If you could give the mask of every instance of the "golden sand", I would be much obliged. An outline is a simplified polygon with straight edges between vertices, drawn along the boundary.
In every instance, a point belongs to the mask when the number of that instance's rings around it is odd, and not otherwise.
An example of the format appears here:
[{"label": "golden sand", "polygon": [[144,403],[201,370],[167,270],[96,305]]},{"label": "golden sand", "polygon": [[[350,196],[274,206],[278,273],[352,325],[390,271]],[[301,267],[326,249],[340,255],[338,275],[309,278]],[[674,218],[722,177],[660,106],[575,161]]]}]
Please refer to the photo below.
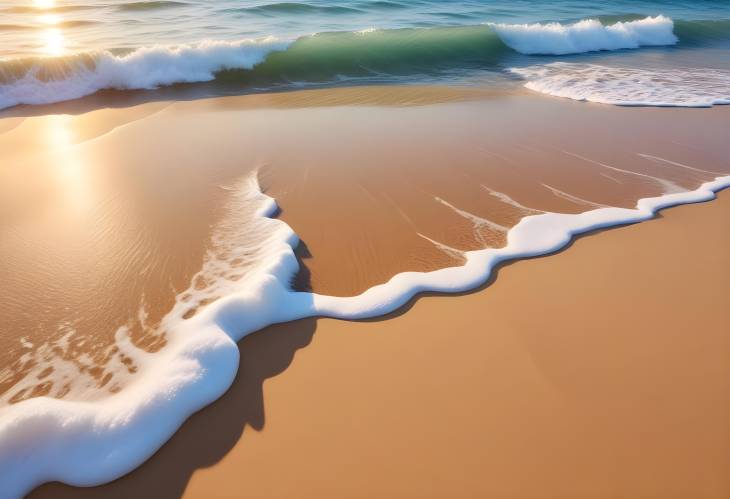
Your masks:
[{"label": "golden sand", "polygon": [[456,297],[422,297],[405,310],[382,320],[352,323],[329,320],[307,320],[269,328],[241,341],[241,367],[234,385],[222,399],[192,417],[156,455],[132,474],[102,488],[78,489],[52,484],[41,487],[31,497],[133,497],[143,495],[166,498],[254,497],[258,498],[481,497],[540,498],[726,498],[730,493],[727,471],[730,466],[730,330],[726,315],[730,300],[730,196],[723,194],[714,202],[668,209],[656,220],[581,237],[562,253],[505,265],[494,282],[480,292]]},{"label": "golden sand", "polygon": [[[246,96],[100,110],[87,113],[2,118],[0,122],[0,291],[6,299],[0,304],[0,396],[11,402],[38,395],[66,396],[69,389],[46,366],[64,358],[88,378],[88,389],[72,392],[75,398],[99,398],[124,387],[111,365],[115,361],[133,374],[137,366],[115,349],[115,335],[125,326],[137,344],[152,351],[164,345],[164,333],[157,325],[203,264],[213,228],[221,221],[230,186],[257,171],[263,188],[279,202],[281,218],[300,235],[303,270],[294,285],[337,296],[356,294],[405,270],[431,270],[461,263],[460,250],[503,245],[506,230],[533,209],[576,213],[603,204],[631,207],[639,197],[660,194],[667,186],[692,187],[730,168],[725,158],[730,131],[725,126],[730,108],[720,107],[709,110],[627,109],[558,100],[521,93],[496,96],[490,91],[433,87],[368,87]],[[52,108],[75,112],[74,103]],[[25,376],[24,388],[15,385]]]}]

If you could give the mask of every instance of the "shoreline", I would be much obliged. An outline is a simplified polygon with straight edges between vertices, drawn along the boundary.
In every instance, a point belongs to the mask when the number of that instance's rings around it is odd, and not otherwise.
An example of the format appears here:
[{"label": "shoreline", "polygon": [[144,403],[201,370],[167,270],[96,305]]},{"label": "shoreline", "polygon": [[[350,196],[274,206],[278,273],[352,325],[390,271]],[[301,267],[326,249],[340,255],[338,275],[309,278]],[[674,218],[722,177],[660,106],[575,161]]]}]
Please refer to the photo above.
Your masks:
[{"label": "shoreline", "polygon": [[[31,497],[123,497],[129,493],[152,492],[161,497],[233,497],[243,492],[262,497],[343,497],[383,495],[440,497],[449,490],[461,497],[484,492],[532,498],[539,491],[565,497],[632,497],[680,497],[685,491],[699,497],[724,497],[730,486],[722,477],[730,440],[714,433],[730,413],[730,399],[721,345],[730,345],[721,304],[727,301],[729,279],[706,280],[715,268],[727,268],[728,258],[721,250],[730,238],[726,230],[730,197],[724,192],[712,203],[676,207],[647,222],[604,231],[574,240],[569,251],[511,263],[499,269],[500,277],[486,289],[457,297],[419,297],[405,309],[383,319],[350,323],[326,319],[310,319],[270,327],[241,341],[242,363],[236,382],[226,396],[192,417],[162,449],[137,471],[108,485],[91,489],[76,489],[55,484],[40,487]],[[459,424],[439,427],[442,416],[423,409],[427,400],[461,420]],[[688,453],[666,455],[665,437]],[[558,328],[533,329],[545,319],[560,320]],[[518,462],[532,474],[532,483],[521,480]],[[512,334],[530,339],[531,353]],[[676,243],[686,239],[695,240],[702,249]],[[347,457],[334,449],[354,444]],[[567,419],[551,413],[550,407],[571,414]],[[657,343],[664,333],[676,343]],[[700,249],[704,259],[686,260]],[[523,309],[539,311],[538,316],[516,312]],[[216,435],[222,416],[227,429]],[[445,378],[432,373],[456,370]],[[668,315],[666,300],[672,298],[674,305]],[[531,359],[543,359],[537,372]],[[652,426],[666,430],[645,435]],[[334,482],[325,479],[331,472],[339,475]],[[666,266],[681,258],[683,266]],[[287,481],[274,470],[286,470]],[[643,435],[638,453],[631,452]],[[363,363],[381,368],[366,370]]]},{"label": "shoreline", "polygon": [[[596,121],[598,111],[582,109],[580,104],[565,105],[544,101],[527,99],[529,103],[540,102],[540,107],[528,106],[524,100],[510,100],[459,102],[430,106],[400,107],[393,111],[382,107],[368,107],[369,121],[361,121],[364,109],[342,106],[342,95],[317,94],[328,102],[334,97],[334,108],[308,108],[309,93],[286,97],[295,99],[294,107],[304,104],[302,111],[241,110],[236,99],[206,101],[198,103],[167,106],[157,112],[145,114],[149,109],[136,110],[132,120],[128,114],[109,116],[110,122],[101,127],[102,135],[91,140],[81,139],[80,146],[65,144],[61,150],[72,158],[98,158],[112,150],[121,150],[131,142],[137,146],[131,155],[124,154],[114,159],[122,166],[135,158],[144,158],[146,152],[153,152],[152,159],[165,157],[166,151],[173,151],[189,171],[191,178],[177,177],[184,182],[195,181],[200,159],[206,150],[213,152],[214,143],[226,144],[240,136],[240,128],[232,128],[223,135],[192,137],[198,128],[210,123],[222,128],[227,123],[255,133],[245,139],[258,147],[257,137],[266,136],[270,128],[286,123],[290,131],[280,131],[283,135],[292,134],[290,143],[299,145],[306,154],[290,151],[279,157],[280,151],[265,141],[258,150],[274,154],[274,168],[267,168],[263,176],[283,210],[282,219],[289,227],[279,221],[259,217],[271,215],[276,207],[272,198],[243,191],[234,193],[233,197],[242,196],[243,205],[233,204],[231,214],[245,217],[228,220],[224,215],[221,229],[226,234],[234,227],[253,222],[252,228],[273,234],[264,249],[273,251],[260,262],[263,266],[253,280],[241,279],[242,288],[233,288],[216,303],[202,301],[204,309],[190,321],[184,308],[186,299],[174,297],[175,305],[171,317],[162,333],[170,333],[170,345],[162,358],[175,361],[157,370],[158,383],[145,388],[139,382],[130,384],[113,402],[130,415],[132,424],[100,439],[100,443],[86,435],[84,420],[88,419],[101,427],[110,424],[117,428],[114,418],[107,420],[111,414],[99,412],[100,407],[84,406],[83,414],[70,431],[64,421],[64,436],[68,430],[88,445],[79,442],[78,447],[103,453],[105,446],[116,448],[119,439],[127,442],[137,427],[146,427],[153,436],[145,447],[134,448],[129,456],[121,452],[122,460],[130,464],[111,463],[88,474],[83,471],[84,465],[69,460],[63,471],[40,470],[39,475],[50,473],[54,477],[70,475],[76,483],[97,483],[118,475],[121,466],[130,466],[145,458],[142,454],[153,451],[189,414],[215,399],[226,390],[238,363],[238,352],[233,342],[267,324],[320,314],[353,319],[378,316],[400,307],[416,293],[428,290],[459,293],[475,287],[486,279],[484,274],[506,258],[521,258],[552,252],[569,242],[571,234],[616,224],[633,222],[649,218],[654,210],[668,204],[695,202],[713,197],[711,191],[722,187],[722,181],[707,183],[695,191],[666,195],[649,200],[647,196],[668,188],[681,190],[682,186],[696,184],[697,179],[707,178],[711,172],[655,156],[649,161],[637,152],[630,165],[639,167],[639,172],[621,169],[601,161],[612,161],[628,156],[626,152],[614,159],[596,159],[571,153],[553,152],[552,158],[574,157],[572,164],[560,165],[560,172],[546,162],[542,149],[558,131],[536,137],[534,144],[515,148],[516,157],[528,158],[527,171],[511,172],[512,180],[529,179],[537,184],[523,192],[523,183],[517,182],[517,190],[505,190],[493,181],[506,180],[497,173],[510,170],[499,164],[504,155],[490,151],[488,157],[498,158],[485,164],[482,157],[473,157],[465,145],[480,146],[479,132],[493,132],[492,145],[498,145],[500,136],[514,131],[529,122],[523,112],[528,108],[543,115],[531,127],[540,129],[540,124],[560,110],[571,109],[571,119],[560,132],[579,127],[588,120]],[[362,248],[362,253],[347,253],[358,265],[350,268],[355,290],[363,286],[368,290],[360,296],[326,296],[322,294],[292,293],[283,288],[297,269],[292,247],[297,239],[292,229],[302,236],[315,258],[307,262],[307,269],[314,269],[314,291],[327,293],[328,288],[316,280],[322,275],[338,273],[342,282],[344,267],[336,260],[328,260],[326,251],[336,250],[332,240],[318,240],[310,237],[324,222],[326,227],[355,248]],[[330,213],[338,213],[328,209],[323,194],[335,196],[329,200],[348,200],[340,205],[344,210],[356,208],[358,200],[350,196],[350,189],[361,187],[358,169],[371,172],[370,180],[375,180],[387,200],[389,194],[400,203],[412,204],[409,208],[393,203],[377,216],[366,210],[359,212],[359,220],[370,220],[371,224],[366,234],[353,218],[329,221],[325,218]],[[392,268],[378,264],[379,254],[372,262],[359,259],[371,252],[376,242],[384,248],[399,241],[385,235],[395,235],[393,221],[404,227],[410,227],[405,235],[433,253],[461,253],[466,262],[465,267],[454,267],[443,261],[415,256],[402,248],[387,257],[406,255],[421,273],[402,272],[410,269],[399,264],[399,260],[391,260]],[[377,156],[373,156],[359,142],[363,131],[378,141],[394,144],[396,139],[388,130],[378,126],[391,120],[394,112],[418,126],[415,130],[402,131],[396,136],[400,151],[372,172]],[[428,169],[435,190],[427,185],[416,191],[416,197],[409,198],[407,182],[389,193],[389,164],[396,164],[408,158],[404,165],[418,165],[421,171],[406,178],[423,180]],[[341,159],[357,158],[359,162],[351,162],[338,178],[330,178],[329,183],[316,182],[319,189],[294,190],[298,177],[288,170],[295,164],[301,171],[297,174],[326,176],[342,166]],[[66,418],[82,406],[70,400],[38,399],[32,402],[54,417]],[[486,184],[468,183],[465,190],[463,179],[454,180],[453,169],[445,170],[434,150],[440,156],[454,158],[452,151],[459,151],[458,157],[466,179],[471,175],[487,175]],[[439,133],[441,124],[447,119],[456,123],[467,118],[487,128],[442,137]],[[631,195],[637,192],[645,193],[638,209],[608,208],[585,211],[586,206],[604,206],[584,198],[603,200],[612,196],[620,201],[617,205],[632,204]],[[257,170],[255,163],[239,165],[236,157],[218,151],[216,157],[227,167],[238,173],[247,168]],[[570,192],[577,188],[581,198],[540,183],[540,175],[549,175],[555,180],[566,182],[571,186]],[[301,120],[325,123],[324,133],[311,136],[311,141],[301,135]],[[716,141],[721,136],[702,135],[703,141],[715,147],[699,155],[713,165],[712,153],[723,150]],[[169,125],[168,134],[151,142],[140,142],[150,129],[161,124]],[[432,239],[422,234],[414,222],[414,214],[428,221],[431,232],[442,233]],[[349,226],[350,233],[364,232],[371,245],[358,245],[357,240],[345,238],[342,223]],[[602,127],[610,129],[616,120],[625,119],[625,114],[603,109],[600,116],[610,121]],[[513,110],[505,124],[505,118],[483,120],[483,111]],[[368,280],[383,278],[367,274],[368,268],[371,273],[377,270],[386,276],[396,274],[387,284],[368,286]],[[571,206],[566,214],[546,213],[524,218],[525,211],[536,213],[550,210],[549,206]],[[641,123],[655,123],[660,113],[643,112],[631,114]],[[334,123],[348,140],[335,145],[327,133]],[[409,146],[425,136],[433,138],[432,149],[415,150]],[[187,147],[197,151],[193,157],[177,147],[181,135],[192,138]],[[190,360],[200,372],[194,376],[203,385],[203,389],[181,380],[191,377]],[[712,131],[711,123],[725,115],[720,111],[708,114],[703,130]],[[502,250],[505,239],[489,239],[501,233],[502,237],[517,220],[521,220],[510,233],[510,244]],[[594,144],[583,145],[594,154],[607,154],[594,137],[590,137]],[[192,233],[184,235],[202,252],[205,248],[203,240]],[[295,209],[297,202],[306,204],[308,198],[323,202],[306,210]],[[180,407],[173,414],[166,410],[167,393],[172,393],[172,401]],[[49,440],[54,440],[63,436],[52,431],[53,423],[49,421],[45,429]],[[619,185],[618,193],[611,193],[599,187],[607,182]],[[210,235],[210,227],[202,216],[198,222],[203,235]],[[23,420],[19,406],[5,411]],[[371,189],[362,189],[360,201],[372,196]],[[202,196],[198,203],[210,210],[211,202]],[[304,223],[293,223],[289,217],[309,217]],[[216,189],[220,198],[220,185],[213,182],[206,189]],[[170,387],[163,386],[168,379],[181,381]],[[328,162],[320,163],[317,159],[323,154],[328,154]],[[29,156],[28,161],[42,162],[44,157]],[[391,224],[385,231],[377,225],[386,221]],[[31,124],[19,130],[21,137],[28,132]],[[451,193],[445,201],[440,190],[444,189]],[[12,129],[8,133],[11,140],[19,138]],[[194,278],[189,290],[199,289]],[[173,204],[165,204],[166,211],[174,211]],[[697,158],[697,153],[684,151],[685,155]],[[247,143],[235,143],[243,152]],[[143,413],[151,411],[155,414],[153,420]],[[416,94],[433,90],[411,89]],[[98,133],[99,127],[91,126],[91,134]],[[132,402],[136,399],[146,401],[140,406]],[[248,212],[259,214],[247,221]],[[612,172],[614,177],[604,175],[604,169]],[[73,139],[73,135],[65,133],[65,140]],[[248,244],[251,240],[235,241],[235,246],[242,242]],[[500,147],[511,149],[513,144],[508,143]],[[538,175],[534,179],[528,174],[531,170]],[[491,220],[493,214],[499,217],[498,223]],[[647,143],[652,144],[653,137],[646,136]],[[476,190],[468,194],[468,188],[477,186]],[[373,95],[365,91],[365,97],[372,99]],[[432,118],[420,124],[419,118]],[[358,89],[354,97],[363,98]],[[292,108],[292,102],[286,102],[287,109]],[[110,127],[112,131],[104,133],[104,127]],[[511,196],[528,203],[523,205]],[[493,213],[491,209],[495,206],[501,208]],[[437,268],[441,269],[430,273],[422,273]],[[276,227],[273,233],[265,227]],[[628,180],[637,178],[641,180],[633,183]],[[160,147],[159,139],[163,139],[164,147]],[[317,164],[321,167],[318,171],[313,168]],[[183,171],[178,164],[175,171]],[[56,117],[48,119],[55,124]],[[569,214],[580,210],[582,214]],[[221,168],[226,175],[232,174]],[[222,211],[221,205],[214,210]],[[197,145],[192,140],[202,141]],[[302,161],[289,161],[297,158]]]}]

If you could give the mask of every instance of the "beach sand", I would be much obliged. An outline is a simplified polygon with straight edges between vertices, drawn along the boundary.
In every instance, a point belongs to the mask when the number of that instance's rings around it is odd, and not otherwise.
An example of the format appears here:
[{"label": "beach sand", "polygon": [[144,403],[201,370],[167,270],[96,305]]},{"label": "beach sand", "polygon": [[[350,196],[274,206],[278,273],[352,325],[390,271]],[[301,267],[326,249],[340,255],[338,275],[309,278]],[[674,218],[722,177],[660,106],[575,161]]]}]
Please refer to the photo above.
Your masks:
[{"label": "beach sand", "polygon": [[[25,116],[21,107],[0,120],[0,294],[6,298],[0,305],[0,396],[5,403],[45,395],[76,400],[99,400],[144,377],[119,347],[121,337],[152,353],[166,344],[162,320],[187,286],[205,287],[211,275],[199,276],[217,234],[254,251],[232,267],[236,273],[256,264],[257,241],[247,230],[254,213],[233,201],[243,180],[254,177],[281,208],[276,215],[298,233],[301,269],[293,287],[332,295],[354,295],[403,271],[427,271],[461,264],[464,250],[503,246],[507,229],[525,216],[546,210],[573,214],[605,205],[632,207],[638,198],[691,187],[730,171],[727,155],[729,106],[705,110],[616,108],[511,92],[435,87],[354,87],[111,108],[88,112],[77,103],[49,106],[47,116]],[[429,497],[494,495],[516,497],[714,497],[730,490],[723,475],[730,453],[726,391],[727,326],[722,316],[728,295],[728,195],[717,202],[671,210],[660,220],[582,238],[560,255],[510,264],[487,290],[461,297],[423,297],[411,308],[377,321],[350,323],[314,319],[268,328],[242,341],[238,380],[224,398],[193,417],[152,459],[127,477],[102,488],[79,490],[52,483],[36,491],[38,496],[281,497]]]},{"label": "beach sand", "polygon": [[717,201],[665,210],[656,220],[580,237],[565,252],[502,266],[495,281],[478,292],[457,297],[426,296],[389,318],[356,323],[311,319],[268,328],[241,341],[241,365],[236,381],[224,397],[192,417],[152,459],[126,477],[103,487],[82,490],[51,483],[35,491],[30,497],[176,497],[337,498],[395,497],[726,498],[730,493],[730,366],[730,330],[726,315],[730,300],[730,193],[721,193]]}]

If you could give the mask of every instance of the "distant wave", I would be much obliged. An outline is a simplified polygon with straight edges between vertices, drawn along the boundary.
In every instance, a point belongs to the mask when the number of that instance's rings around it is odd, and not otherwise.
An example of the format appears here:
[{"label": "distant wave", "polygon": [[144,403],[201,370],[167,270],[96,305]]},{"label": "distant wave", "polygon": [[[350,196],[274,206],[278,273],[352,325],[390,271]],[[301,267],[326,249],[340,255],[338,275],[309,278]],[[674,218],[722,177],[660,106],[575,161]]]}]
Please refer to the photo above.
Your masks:
[{"label": "distant wave", "polygon": [[[87,5],[72,4],[68,5],[59,5],[46,7],[42,10],[45,14],[50,12],[55,13],[67,12],[81,10],[94,9],[100,7],[97,5]],[[17,6],[2,8],[0,8],[0,12],[12,14],[37,14],[39,11],[38,7],[32,5],[28,6]]]},{"label": "distant wave", "polygon": [[[72,28],[93,25],[98,23],[97,21],[85,20],[68,20],[66,21],[61,21],[53,25],[54,28]],[[13,31],[43,29],[47,29],[47,26],[32,25],[26,24],[0,24],[0,31]]]},{"label": "distant wave", "polygon": [[94,25],[99,23],[98,21],[88,20],[68,20],[64,21],[61,21],[53,25],[56,28],[70,28],[77,27]]},{"label": "distant wave", "polygon": [[660,15],[643,19],[606,25],[595,19],[583,20],[573,24],[565,25],[559,23],[537,24],[490,24],[505,44],[522,54],[549,55],[563,55],[605,50],[634,49],[644,46],[674,45],[678,40],[673,31],[674,25],[672,19]]},{"label": "distant wave", "polygon": [[26,30],[30,30],[34,29],[34,27],[29,25],[13,24],[0,24],[0,31],[11,31]]},{"label": "distant wave", "polygon": [[332,15],[343,14],[362,13],[360,9],[342,6],[331,6],[325,5],[323,6],[298,2],[278,2],[274,3],[231,9],[227,9],[231,11],[256,13],[263,14],[315,14],[328,14]]},{"label": "distant wave", "polygon": [[[372,77],[376,78],[421,75],[440,75],[444,71],[501,67],[506,59],[518,52],[530,54],[558,55],[600,50],[612,50],[676,44],[679,37],[682,43],[697,44],[722,36],[723,29],[730,26],[730,21],[674,21],[662,16],[603,24],[595,19],[571,24],[498,24],[428,28],[411,28],[346,32],[326,32],[291,40],[206,41],[189,45],[144,47],[123,55],[104,51],[55,57],[0,60],[0,109],[22,104],[45,104],[79,98],[104,89],[151,89],[172,84],[217,81],[258,88],[268,88],[291,83],[332,83],[347,78]],[[137,2],[123,5],[158,4],[162,2]]]},{"label": "distant wave", "polygon": [[144,1],[124,3],[117,5],[117,9],[123,11],[139,11],[166,8],[180,7],[188,5],[187,3],[178,1],[168,0],[161,0],[159,1]]},{"label": "distant wave", "polygon": [[692,69],[688,68],[657,70],[609,67],[592,64],[566,63],[558,62],[545,65],[540,65],[521,68],[511,68],[510,71],[526,79],[526,87],[532,90],[553,96],[616,105],[635,106],[709,107],[715,105],[730,104],[730,72],[713,69]]},{"label": "distant wave", "polygon": [[368,10],[373,9],[400,9],[407,8],[409,5],[399,2],[384,0],[375,0],[373,1],[362,2],[360,5]]}]

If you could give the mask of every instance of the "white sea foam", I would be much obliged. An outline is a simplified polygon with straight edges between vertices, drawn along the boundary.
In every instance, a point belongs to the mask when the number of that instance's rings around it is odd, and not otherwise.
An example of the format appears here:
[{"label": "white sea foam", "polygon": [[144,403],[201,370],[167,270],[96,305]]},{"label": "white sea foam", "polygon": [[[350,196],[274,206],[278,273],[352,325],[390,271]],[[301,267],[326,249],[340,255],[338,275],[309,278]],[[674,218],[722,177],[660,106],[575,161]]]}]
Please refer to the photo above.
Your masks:
[{"label": "white sea foam", "polygon": [[555,196],[573,203],[580,205],[587,206],[595,208],[605,208],[609,206],[597,203],[575,196],[543,183],[542,186],[546,188],[552,192]]},{"label": "white sea foam", "polygon": [[662,193],[667,194],[675,193],[684,191],[684,189],[675,183],[666,179],[620,168],[577,154],[567,151],[562,151],[566,154],[573,157],[619,173],[635,176],[650,180],[654,182],[662,189]]},{"label": "white sea foam", "polygon": [[0,382],[12,382],[12,389],[7,391],[0,396],[0,404],[4,405],[12,402],[19,395],[32,393],[33,389],[44,383],[48,386],[46,394],[52,397],[64,397],[70,399],[78,399],[94,394],[104,395],[119,390],[131,377],[138,367],[140,361],[150,355],[134,346],[129,335],[129,329],[125,326],[119,327],[115,333],[115,342],[107,346],[101,354],[109,360],[103,364],[103,374],[108,374],[109,378],[103,383],[107,388],[103,391],[99,390],[101,376],[96,377],[91,374],[99,365],[98,359],[89,354],[70,355],[71,345],[69,340],[76,332],[71,326],[64,324],[59,329],[57,337],[52,338],[32,349],[33,343],[20,341],[27,351],[19,359],[20,366],[30,366],[22,378],[12,381],[17,375],[17,365],[8,365],[0,370]]},{"label": "white sea foam", "polygon": [[550,64],[508,69],[513,73],[527,79],[525,87],[544,94],[584,101],[626,106],[710,107],[714,105],[730,104],[730,70],[681,68],[648,70],[650,69],[613,67],[591,64],[556,62]]},{"label": "white sea foam", "polygon": [[204,82],[214,80],[216,72],[227,69],[249,69],[265,60],[266,56],[273,51],[284,50],[290,43],[271,38],[257,40],[223,41],[205,41],[190,45],[143,47],[120,57],[106,51],[66,56],[53,61],[49,68],[49,59],[42,58],[21,63],[28,66],[20,78],[11,78],[0,85],[0,109],[22,104],[39,105],[74,99],[89,95],[103,89],[151,89],[176,83]]},{"label": "white sea foam", "polygon": [[512,198],[506,194],[495,190],[483,184],[479,185],[492,196],[498,199],[502,202],[506,204],[510,205],[519,210],[525,214],[531,214],[544,213],[544,211],[531,208],[525,206],[516,201]]},{"label": "white sea foam", "polygon": [[191,414],[220,397],[233,382],[240,356],[235,341],[270,324],[315,316],[357,319],[376,317],[394,311],[422,291],[461,292],[473,289],[485,282],[496,265],[506,260],[542,255],[563,248],[574,235],[605,227],[648,220],[660,209],[674,205],[711,200],[717,191],[730,185],[730,175],[704,184],[695,190],[639,200],[636,209],[607,207],[576,214],[547,213],[525,217],[508,232],[505,248],[464,252],[465,265],[428,272],[405,272],[354,297],[337,297],[292,291],[288,284],[299,268],[293,249],[298,238],[287,225],[271,217],[276,209],[275,201],[259,192],[255,182],[241,184],[233,202],[255,207],[258,215],[251,229],[266,234],[266,243],[253,248],[258,254],[258,265],[247,270],[244,280],[231,275],[226,264],[236,248],[225,247],[221,257],[213,255],[215,275],[225,284],[202,289],[202,299],[209,298],[209,289],[225,294],[190,318],[184,319],[191,303],[199,303],[196,285],[184,292],[172,312],[164,319],[169,342],[162,350],[145,358],[137,358],[141,370],[130,384],[119,393],[96,402],[82,402],[44,397],[34,398],[0,409],[0,495],[9,498],[20,497],[39,484],[55,480],[79,486],[89,486],[110,481],[130,471],[151,456]]},{"label": "white sea foam", "polygon": [[719,175],[719,172],[710,171],[694,167],[681,163],[663,158],[653,155],[642,153],[637,153],[638,156],[643,158],[656,164],[659,164],[663,166],[667,166],[677,167],[700,173],[706,173],[710,174]]},{"label": "white sea foam", "polygon": [[447,245],[433,239],[417,231],[418,236],[431,243],[437,248],[457,261],[462,262],[464,261],[464,251]]},{"label": "white sea foam", "polygon": [[461,217],[466,219],[473,224],[473,233],[477,241],[481,243],[484,247],[488,246],[488,243],[481,230],[489,230],[497,232],[502,232],[506,233],[509,229],[506,227],[463,210],[456,207],[439,197],[435,197],[436,201],[445,206]]},{"label": "white sea foam", "polygon": [[643,46],[675,45],[679,39],[673,33],[674,22],[670,18],[660,15],[637,20],[606,25],[595,19],[583,20],[573,24],[564,25],[559,23],[511,24],[494,23],[490,25],[506,45],[523,54],[563,55],[605,50],[634,49]]}]

